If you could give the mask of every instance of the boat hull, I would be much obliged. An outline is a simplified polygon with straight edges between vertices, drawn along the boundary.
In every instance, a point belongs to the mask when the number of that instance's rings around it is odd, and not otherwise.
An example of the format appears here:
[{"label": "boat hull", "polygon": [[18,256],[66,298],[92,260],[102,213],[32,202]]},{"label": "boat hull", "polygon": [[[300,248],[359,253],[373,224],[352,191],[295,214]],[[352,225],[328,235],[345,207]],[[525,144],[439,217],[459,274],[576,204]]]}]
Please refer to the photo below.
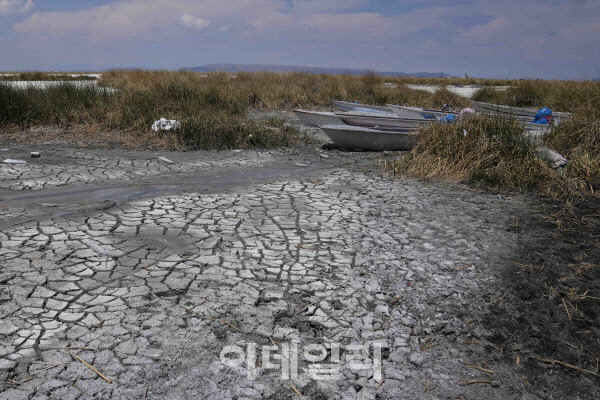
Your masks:
[{"label": "boat hull", "polygon": [[[485,114],[489,116],[511,117],[521,124],[527,134],[541,137],[541,136],[550,132],[553,125],[539,124],[531,122],[533,118],[516,115],[486,112]],[[451,112],[446,113],[433,110],[428,110],[424,109],[392,105],[388,105],[396,114],[398,117],[412,115],[414,116],[419,115],[427,115],[434,120],[438,120],[449,114],[454,115],[458,114]]]},{"label": "boat hull", "polygon": [[333,100],[333,104],[339,109],[343,111],[361,112],[366,113],[383,114],[392,115],[394,114],[389,108],[381,106],[376,106],[357,103],[353,103],[341,101]]},{"label": "boat hull", "polygon": [[[518,119],[521,120],[533,121],[536,115],[539,110],[531,108],[514,107],[503,105],[482,102],[472,101],[472,104],[476,111],[483,113],[503,115],[513,116]],[[563,120],[572,117],[572,114],[567,112],[553,112],[554,120]]]},{"label": "boat hull", "polygon": [[545,135],[551,132],[552,128],[552,125],[546,124],[537,124],[529,122],[524,122],[522,125],[526,134],[531,137],[540,138]]},{"label": "boat hull", "polygon": [[369,115],[347,114],[301,110],[294,110],[294,112],[305,125],[317,127],[321,125],[345,125],[369,127],[397,128],[402,129],[411,129],[415,130],[430,124],[433,121],[422,119],[412,119],[393,117],[388,117]]},{"label": "boat hull", "polygon": [[438,120],[444,117],[449,114],[457,116],[459,114],[455,112],[448,112],[437,110],[431,110],[413,107],[400,106],[396,105],[390,105],[386,105],[392,110],[397,117],[404,118],[415,118],[433,120]]},{"label": "boat hull", "polygon": [[384,130],[344,125],[324,125],[320,127],[327,135],[332,140],[335,145],[342,149],[351,150],[387,151],[410,150],[417,144],[417,135],[415,131],[397,130]]}]

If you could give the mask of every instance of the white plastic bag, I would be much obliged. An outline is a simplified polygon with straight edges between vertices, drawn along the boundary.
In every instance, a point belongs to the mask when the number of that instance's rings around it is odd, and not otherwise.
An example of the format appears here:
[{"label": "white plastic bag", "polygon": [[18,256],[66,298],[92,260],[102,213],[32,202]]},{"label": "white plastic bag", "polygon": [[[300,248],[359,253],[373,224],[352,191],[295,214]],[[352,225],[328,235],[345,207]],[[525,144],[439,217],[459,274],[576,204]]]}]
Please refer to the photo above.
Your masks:
[{"label": "white plastic bag", "polygon": [[180,122],[176,120],[168,120],[164,118],[161,118],[153,123],[152,127],[151,127],[153,131],[158,131],[160,130],[167,131],[179,129],[181,126]]}]

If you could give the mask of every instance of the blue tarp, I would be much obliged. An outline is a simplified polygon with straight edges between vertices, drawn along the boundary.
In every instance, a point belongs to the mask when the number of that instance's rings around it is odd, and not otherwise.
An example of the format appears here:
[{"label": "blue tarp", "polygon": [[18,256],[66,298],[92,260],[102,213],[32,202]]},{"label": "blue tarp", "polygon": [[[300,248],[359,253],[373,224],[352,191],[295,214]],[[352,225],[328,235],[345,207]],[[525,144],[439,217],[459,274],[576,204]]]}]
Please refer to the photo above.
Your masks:
[{"label": "blue tarp", "polygon": [[552,110],[546,107],[544,107],[537,112],[535,116],[534,122],[536,123],[543,124],[549,124],[553,122]]},{"label": "blue tarp", "polygon": [[456,116],[451,114],[447,114],[447,115],[440,119],[439,122],[442,124],[455,122],[456,118]]}]

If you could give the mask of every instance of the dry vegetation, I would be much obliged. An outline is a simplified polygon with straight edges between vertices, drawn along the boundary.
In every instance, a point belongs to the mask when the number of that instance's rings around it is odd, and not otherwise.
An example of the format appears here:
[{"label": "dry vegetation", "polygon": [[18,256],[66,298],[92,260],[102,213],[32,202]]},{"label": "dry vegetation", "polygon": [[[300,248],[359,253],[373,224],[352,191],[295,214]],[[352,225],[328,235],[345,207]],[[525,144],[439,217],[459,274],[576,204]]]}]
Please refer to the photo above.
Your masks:
[{"label": "dry vegetation", "polygon": [[389,169],[395,172],[423,178],[450,181],[479,183],[489,187],[523,190],[548,183],[553,175],[551,168],[537,158],[533,147],[523,134],[522,128],[514,121],[503,118],[488,118],[481,116],[457,123],[446,125],[433,125],[422,131],[418,145],[408,156],[401,160],[387,164]]},{"label": "dry vegetation", "polygon": [[[113,71],[104,74],[99,82],[99,88],[62,85],[45,89],[18,89],[0,84],[0,126],[7,132],[38,126],[53,126],[87,134],[114,132],[128,137],[128,143],[151,145],[156,143],[175,148],[234,148],[286,146],[303,140],[298,131],[280,121],[254,121],[246,118],[246,112],[251,109],[288,110],[295,107],[331,107],[331,99],[350,100],[382,105],[388,103],[435,107],[451,102],[456,108],[468,105],[467,100],[442,89],[433,94],[408,88],[397,78],[384,79],[397,83],[398,87],[383,86],[384,78],[372,74],[364,76],[340,76],[293,73],[288,74],[266,73],[241,73],[235,76],[225,73],[202,74],[188,71]],[[152,123],[161,117],[180,120],[183,128],[174,133],[158,135],[149,130]]]},{"label": "dry vegetation", "polygon": [[[481,183],[489,187],[524,189],[536,188],[553,195],[575,192],[595,193],[600,185],[600,82],[489,80],[466,78],[429,78],[383,77],[371,73],[365,76],[261,73],[198,73],[187,71],[112,71],[104,74],[98,83],[99,88],[64,85],[43,89],[15,89],[0,83],[0,126],[5,133],[19,131],[32,127],[53,126],[68,132],[74,131],[105,138],[107,134],[128,135],[130,142],[141,144],[155,143],[157,139],[164,145],[176,148],[231,148],[287,146],[304,140],[298,131],[279,120],[259,121],[250,120],[245,116],[248,110],[289,110],[296,107],[317,108],[331,107],[331,100],[335,99],[380,105],[388,103],[433,108],[449,103],[458,109],[469,105],[468,100],[452,93],[443,86],[452,84],[511,85],[505,92],[483,87],[475,96],[476,100],[519,106],[536,107],[548,106],[557,111],[570,111],[576,116],[557,128],[545,140],[551,147],[571,160],[563,172],[556,172],[537,160],[531,148],[523,141],[520,128],[508,121],[477,119],[450,126],[434,126],[422,132],[420,143],[407,158],[388,167],[395,171],[421,177]],[[151,123],[161,117],[180,120],[183,127],[175,133],[155,134],[150,129]],[[441,89],[434,93],[408,88],[407,83],[441,85]],[[30,72],[24,79],[44,80],[43,76]],[[465,138],[463,128],[470,132]]]},{"label": "dry vegetation", "polygon": [[[420,132],[420,143],[404,160],[388,164],[388,168],[398,173],[403,173],[418,177],[479,183],[487,187],[524,190],[535,189],[553,197],[588,194],[596,194],[600,184],[600,82],[539,81],[523,81],[504,92],[486,88],[482,89],[474,96],[475,100],[518,106],[539,108],[547,106],[556,111],[569,111],[575,115],[572,119],[564,122],[545,138],[547,145],[567,157],[569,162],[563,171],[554,171],[536,158],[533,149],[523,138],[521,129],[510,121],[478,118],[447,126],[437,125]],[[466,137],[463,130],[469,132]]]},{"label": "dry vegetation", "polygon": [[0,74],[0,81],[85,81],[96,80],[97,78],[93,76],[82,74],[77,74],[75,77],[70,74],[51,73],[41,72],[17,72],[15,73],[10,73]]},{"label": "dry vegetation", "polygon": [[[232,103],[234,102],[245,108],[281,110],[303,107],[331,107],[331,100],[357,101],[368,104],[383,105],[387,103],[425,107],[440,107],[449,102],[458,108],[469,105],[467,100],[444,89],[433,94],[404,86],[403,78],[391,78],[370,74],[364,76],[308,74],[304,73],[288,73],[284,74],[264,72],[231,74],[218,72],[205,74],[186,71],[175,72],[165,71],[113,71],[103,75],[100,84],[125,90],[154,92],[169,87],[179,86],[196,90],[211,90]],[[384,87],[383,82],[396,83],[397,87]]]}]

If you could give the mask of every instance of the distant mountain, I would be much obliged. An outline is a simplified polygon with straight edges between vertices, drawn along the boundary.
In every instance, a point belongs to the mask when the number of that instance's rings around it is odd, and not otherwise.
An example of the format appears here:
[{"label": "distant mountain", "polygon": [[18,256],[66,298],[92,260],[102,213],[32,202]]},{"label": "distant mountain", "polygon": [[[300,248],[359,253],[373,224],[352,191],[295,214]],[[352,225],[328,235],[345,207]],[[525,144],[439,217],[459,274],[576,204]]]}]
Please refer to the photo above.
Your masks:
[{"label": "distant mountain", "polygon": [[[285,72],[298,72],[320,74],[331,74],[364,75],[372,70],[366,69],[336,68],[316,67],[299,66],[291,65],[261,65],[239,64],[208,64],[208,65],[193,67],[183,69],[199,72],[204,72],[223,71],[232,73],[243,72],[254,72],[263,71],[284,73]],[[444,77],[449,75],[442,72],[421,72],[415,73],[393,72],[379,72],[375,71],[376,74],[384,76],[398,76],[421,77]]]}]

